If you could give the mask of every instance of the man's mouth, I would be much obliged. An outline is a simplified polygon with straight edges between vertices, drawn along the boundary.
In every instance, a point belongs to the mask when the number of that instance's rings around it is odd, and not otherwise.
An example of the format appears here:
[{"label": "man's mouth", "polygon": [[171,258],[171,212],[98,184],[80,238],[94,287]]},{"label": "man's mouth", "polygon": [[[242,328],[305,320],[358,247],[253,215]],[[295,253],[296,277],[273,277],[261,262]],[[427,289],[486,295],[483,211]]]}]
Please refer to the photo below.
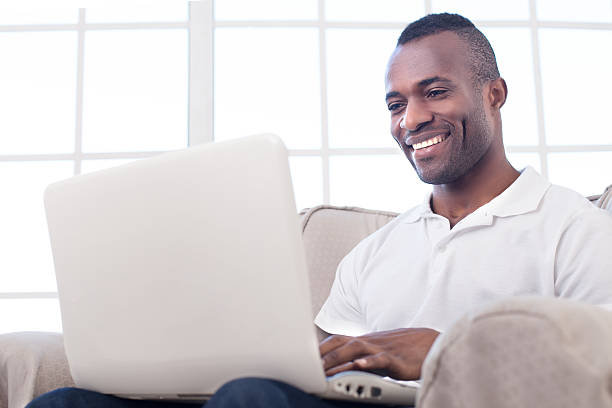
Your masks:
[{"label": "man's mouth", "polygon": [[433,137],[424,141],[411,145],[411,147],[415,150],[419,150],[442,142],[449,136],[447,135],[439,135],[434,137]]}]

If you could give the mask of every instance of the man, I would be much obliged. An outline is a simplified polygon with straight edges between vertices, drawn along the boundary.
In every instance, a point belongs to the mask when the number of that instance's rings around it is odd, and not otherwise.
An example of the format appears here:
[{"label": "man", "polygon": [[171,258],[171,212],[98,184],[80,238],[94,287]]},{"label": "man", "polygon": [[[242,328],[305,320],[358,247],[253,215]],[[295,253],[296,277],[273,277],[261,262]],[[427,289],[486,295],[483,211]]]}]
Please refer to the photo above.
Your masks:
[{"label": "man", "polygon": [[530,294],[564,297],[609,307],[612,303],[612,262],[607,249],[612,247],[612,222],[609,216],[572,191],[550,184],[529,168],[520,173],[507,161],[503,144],[500,110],[506,100],[507,88],[498,71],[493,50],[484,36],[468,20],[456,15],[441,14],[428,16],[408,26],[401,35],[389,63],[386,80],[386,100],[391,116],[391,133],[423,181],[433,185],[433,192],[425,203],[405,213],[359,244],[341,263],[330,295],[316,319],[317,326],[329,333],[353,332],[361,337],[331,336],[320,345],[327,375],[350,369],[381,371],[397,379],[419,379],[422,363],[437,335],[467,312],[491,302],[515,295]]},{"label": "man", "polygon": [[[576,193],[550,184],[530,168],[518,173],[507,161],[503,145],[500,109],[506,100],[507,88],[498,71],[493,50],[484,36],[466,19],[457,15],[440,14],[427,16],[409,25],[401,35],[389,62],[386,78],[386,102],[391,115],[391,133],[423,181],[433,185],[433,191],[424,203],[405,213],[360,243],[341,263],[329,297],[314,322],[323,330],[335,334],[325,339],[320,347],[324,367],[328,375],[355,369],[382,373],[398,379],[416,379],[420,377],[422,364],[436,337],[466,312],[493,301],[520,294],[532,294],[565,297],[609,307],[612,303],[612,261],[606,252],[612,245],[612,218],[597,209]],[[284,383],[263,379],[242,379],[225,384],[208,403],[206,407],[323,407],[360,405],[320,400]],[[48,394],[33,402],[30,407],[78,405],[144,406],[153,403],[128,401],[79,390],[70,389]],[[389,175],[401,185],[402,175]]]}]

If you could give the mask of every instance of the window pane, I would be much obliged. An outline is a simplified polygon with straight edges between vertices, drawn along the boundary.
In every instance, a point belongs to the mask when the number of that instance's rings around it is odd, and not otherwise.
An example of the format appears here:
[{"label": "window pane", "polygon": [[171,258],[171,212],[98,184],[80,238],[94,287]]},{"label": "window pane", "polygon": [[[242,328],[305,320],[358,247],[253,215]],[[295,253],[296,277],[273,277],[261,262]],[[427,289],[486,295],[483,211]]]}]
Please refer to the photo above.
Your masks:
[{"label": "window pane", "polygon": [[81,164],[81,174],[83,174],[105,169],[122,165],[139,159],[95,159],[93,160],[83,160]]},{"label": "window pane", "polygon": [[507,152],[507,157],[510,162],[514,168],[520,171],[529,166],[533,167],[538,173],[542,174],[541,167],[541,163],[539,153],[511,153]]},{"label": "window pane", "polygon": [[402,212],[407,210],[420,203],[432,188],[418,179],[414,170],[405,156],[399,154],[395,155],[359,156],[336,156],[330,158],[330,200],[332,204],[337,205],[359,206],[372,209]]},{"label": "window pane", "polygon": [[[612,92],[612,82],[601,78],[608,78],[612,69],[612,53],[610,49],[612,42],[612,31],[568,29],[541,29],[540,34],[544,113],[547,144],[611,144],[610,132],[605,125],[602,129],[602,121],[606,121],[610,114],[610,96]],[[587,85],[586,81],[595,83]]]},{"label": "window pane", "polygon": [[508,87],[508,98],[501,110],[503,122],[503,129],[504,141],[506,145],[538,145],[537,107],[535,101],[535,92],[530,29],[526,28],[487,28],[482,30],[489,40],[495,52],[501,76],[505,79]]},{"label": "window pane", "polygon": [[379,0],[375,2],[370,0],[325,0],[325,19],[332,21],[397,22],[408,23],[419,18],[425,14],[424,0]]},{"label": "window pane", "polygon": [[132,30],[92,31],[86,33],[85,48],[83,123],[83,150],[89,152],[168,150],[187,147],[188,95],[188,30],[178,29],[163,30]]},{"label": "window pane", "polygon": [[452,0],[432,0],[432,10],[436,13],[441,12],[458,13],[473,21],[476,20],[525,20],[529,19],[529,0],[500,1],[480,0],[464,0],[460,1]]},{"label": "window pane", "polygon": [[0,5],[0,25],[38,24],[76,24],[78,20],[79,11],[77,7],[70,7],[54,5],[47,5],[43,2],[28,2],[28,4],[17,4],[17,2],[10,2],[10,5]]},{"label": "window pane", "polygon": [[329,147],[395,147],[396,145],[389,131],[390,115],[385,103],[385,73],[388,60],[395,47],[399,33],[395,30],[370,29],[366,30],[352,29],[328,29],[327,34],[327,82],[329,133]]},{"label": "window pane", "polygon": [[0,320],[0,333],[6,333],[24,331],[37,331],[58,332],[62,331],[59,303],[57,299],[0,299],[0,316],[3,316]]},{"label": "window pane", "polygon": [[289,158],[293,185],[296,201],[296,206],[298,211],[302,209],[311,207],[323,204],[322,169],[322,161],[320,157],[296,157],[294,156]]},{"label": "window pane", "polygon": [[260,0],[256,1],[248,0],[216,0],[214,4],[214,14],[216,20],[314,20],[318,19],[318,0]]},{"label": "window pane", "polygon": [[606,186],[612,182],[612,152],[581,152],[579,153],[557,153],[549,154],[548,158],[549,176],[551,182],[565,186],[575,190],[585,196],[601,194]]},{"label": "window pane", "polygon": [[612,2],[609,0],[584,0],[580,1],[570,0],[537,0],[537,17],[541,20],[549,20],[575,22],[612,22]]},{"label": "window pane", "polygon": [[215,30],[215,98],[215,139],[220,140],[260,133],[274,133],[280,136],[289,148],[318,148],[321,142],[319,52],[318,30],[313,28],[223,28]]},{"label": "window pane", "polygon": [[185,0],[167,0],[163,1],[139,0],[132,0],[128,1],[116,1],[110,2],[106,1],[103,5],[87,5],[85,16],[87,23],[144,22],[175,22],[188,20],[188,2]]},{"label": "window pane", "polygon": [[55,278],[43,202],[43,191],[49,183],[73,176],[73,163],[69,161],[60,162],[0,162],[0,182],[4,197],[0,202],[0,246],[2,253],[0,260],[0,287],[2,292],[56,291]]},{"label": "window pane", "polygon": [[77,34],[70,32],[23,32],[19,33],[0,33],[0,51],[2,55],[0,66],[0,109],[2,119],[0,121],[0,154],[68,153],[74,150],[75,120]]}]

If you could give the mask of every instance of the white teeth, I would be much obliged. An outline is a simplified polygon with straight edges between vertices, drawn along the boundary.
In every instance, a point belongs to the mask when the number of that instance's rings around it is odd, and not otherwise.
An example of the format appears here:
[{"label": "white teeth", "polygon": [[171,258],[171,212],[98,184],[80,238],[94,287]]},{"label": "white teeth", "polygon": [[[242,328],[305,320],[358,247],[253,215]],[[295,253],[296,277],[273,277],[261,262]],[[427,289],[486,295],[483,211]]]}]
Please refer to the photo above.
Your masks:
[{"label": "white teeth", "polygon": [[412,146],[414,150],[418,150],[424,148],[424,147],[428,147],[432,145],[437,144],[445,140],[444,138],[440,136],[436,136],[436,137],[429,139],[419,143],[413,144]]}]

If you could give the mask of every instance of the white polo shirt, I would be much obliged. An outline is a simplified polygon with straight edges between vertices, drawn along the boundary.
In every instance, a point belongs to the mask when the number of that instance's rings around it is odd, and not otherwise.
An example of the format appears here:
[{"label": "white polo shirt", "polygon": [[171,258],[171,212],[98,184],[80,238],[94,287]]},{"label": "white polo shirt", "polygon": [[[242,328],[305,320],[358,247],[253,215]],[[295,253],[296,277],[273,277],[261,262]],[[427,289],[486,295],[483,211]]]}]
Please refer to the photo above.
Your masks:
[{"label": "white polo shirt", "polygon": [[404,213],[358,244],[339,265],[330,295],[315,320],[319,327],[329,333],[356,335],[369,332],[408,327],[426,327],[444,331],[464,314],[487,303],[518,295],[538,295],[568,298],[612,308],[612,215],[594,206],[576,192],[550,183],[531,168],[527,168],[504,192],[463,219],[451,229],[447,219],[430,211],[430,194],[422,204]]}]

